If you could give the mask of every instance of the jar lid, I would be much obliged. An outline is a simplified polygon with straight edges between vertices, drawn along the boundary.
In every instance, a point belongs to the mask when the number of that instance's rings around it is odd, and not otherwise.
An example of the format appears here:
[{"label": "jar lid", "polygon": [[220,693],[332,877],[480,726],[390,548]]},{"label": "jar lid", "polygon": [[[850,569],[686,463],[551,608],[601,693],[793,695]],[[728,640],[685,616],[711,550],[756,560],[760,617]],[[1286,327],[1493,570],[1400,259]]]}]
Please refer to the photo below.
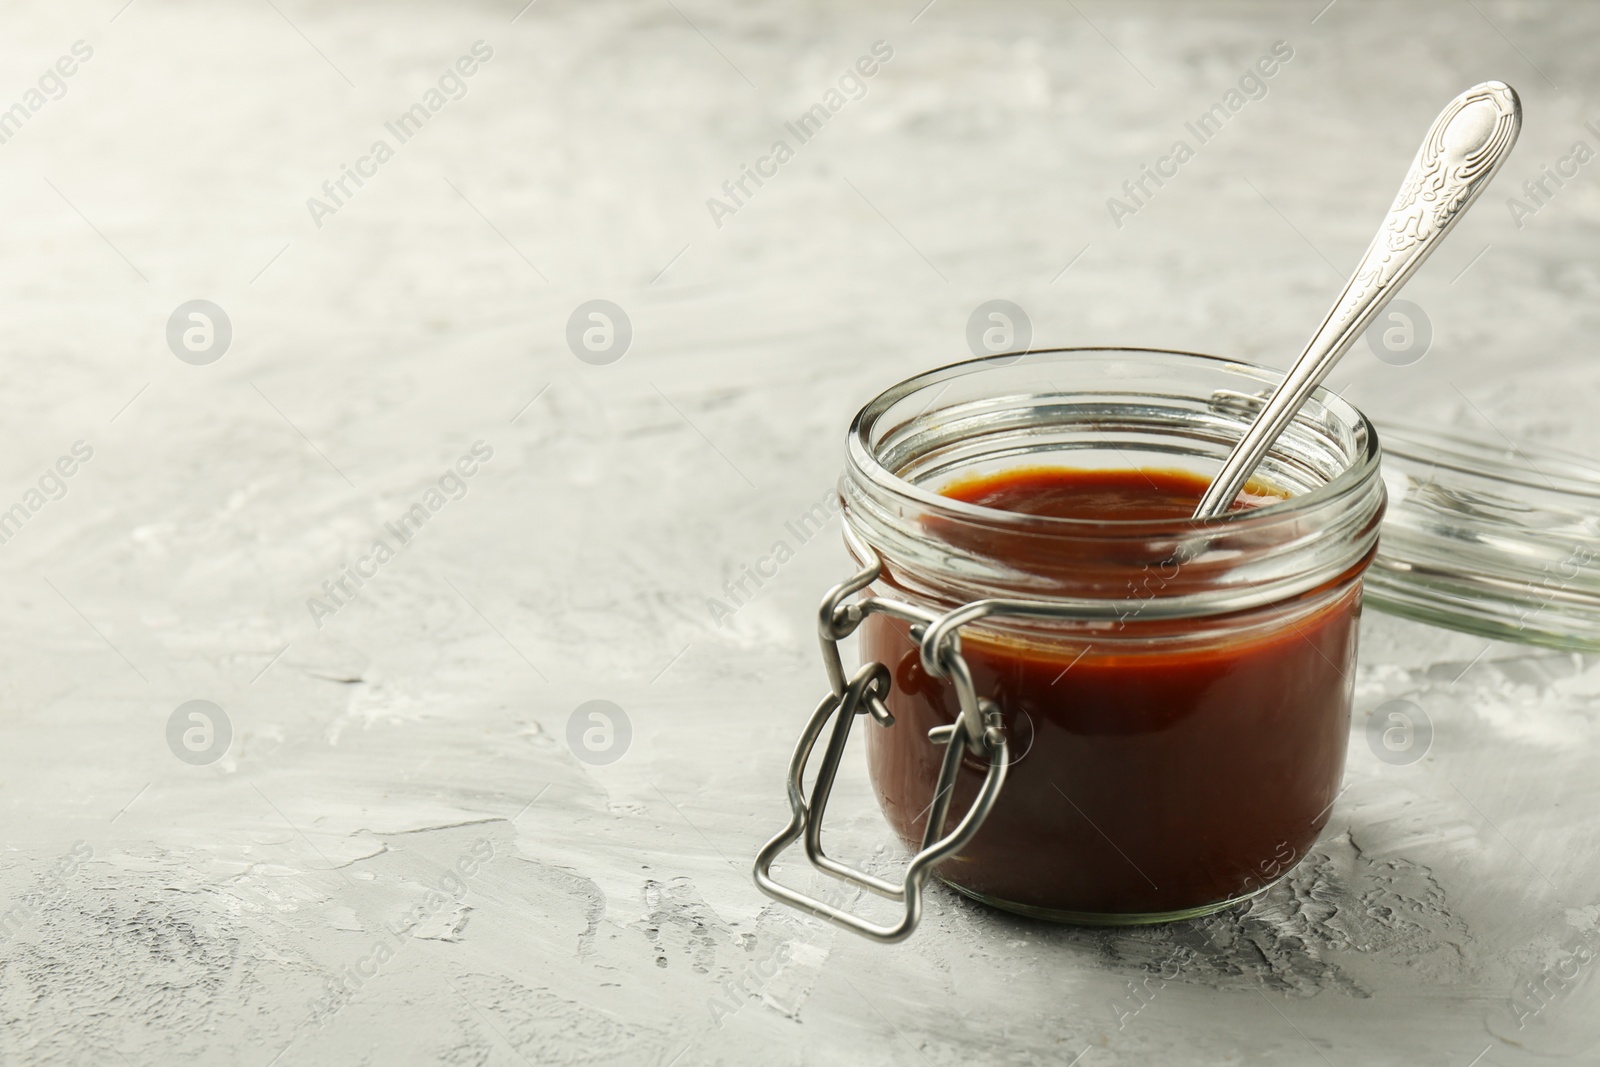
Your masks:
[{"label": "jar lid", "polygon": [[1383,476],[1389,498],[1377,555],[1365,578],[1366,600],[1377,610],[1485,636],[1577,651],[1600,652],[1600,466],[1581,456],[1474,439],[1408,425],[1378,422]]}]

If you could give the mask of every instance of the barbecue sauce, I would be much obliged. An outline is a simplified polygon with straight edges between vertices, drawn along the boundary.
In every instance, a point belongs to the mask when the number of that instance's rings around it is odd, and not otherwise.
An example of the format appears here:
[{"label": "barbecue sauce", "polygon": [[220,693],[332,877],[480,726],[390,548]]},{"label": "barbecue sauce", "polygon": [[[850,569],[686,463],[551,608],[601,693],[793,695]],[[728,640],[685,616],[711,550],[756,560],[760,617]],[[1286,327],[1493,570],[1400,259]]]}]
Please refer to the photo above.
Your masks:
[{"label": "barbecue sauce", "polygon": [[[972,843],[938,868],[941,877],[967,893],[1014,910],[1084,921],[1166,917],[1243,897],[1267,887],[1306,854],[1326,822],[1341,779],[1348,732],[1360,597],[1360,569],[1299,598],[1202,624],[1132,618],[1112,632],[1001,633],[964,628],[961,645],[979,694],[1000,704],[1013,763],[997,803]],[[892,728],[867,728],[869,767],[884,814],[910,848],[919,846],[943,751],[926,739],[929,728],[953,722],[959,709],[952,686],[925,673],[906,624],[875,614],[861,626],[862,658],[884,662],[893,673]],[[1191,515],[1208,482],[1186,472],[1031,468],[966,480],[943,491],[948,497],[1008,512],[1091,520],[1171,520]],[[983,777],[986,761],[969,756],[962,765],[946,830],[968,809]],[[996,535],[989,545],[974,545],[975,531],[962,530],[964,545],[1002,558],[1046,551],[1046,542]],[[1255,507],[1277,498],[1259,491],[1234,507]],[[1049,569],[1050,559],[1015,558],[1020,566]]]}]

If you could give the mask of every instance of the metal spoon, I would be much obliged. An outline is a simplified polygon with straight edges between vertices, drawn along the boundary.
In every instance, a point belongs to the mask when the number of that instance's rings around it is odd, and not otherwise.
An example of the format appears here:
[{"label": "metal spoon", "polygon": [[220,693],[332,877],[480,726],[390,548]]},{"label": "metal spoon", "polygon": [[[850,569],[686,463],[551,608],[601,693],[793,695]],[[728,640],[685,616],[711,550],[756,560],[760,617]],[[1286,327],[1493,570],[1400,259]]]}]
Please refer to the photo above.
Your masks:
[{"label": "metal spoon", "polygon": [[1293,367],[1225,461],[1193,514],[1197,520],[1224,514],[1276,440],[1312,392],[1396,294],[1481,193],[1508,156],[1521,128],[1521,105],[1515,90],[1500,81],[1490,81],[1474,86],[1451,101],[1434,121],[1409,169],[1395,201],[1349,282]]}]

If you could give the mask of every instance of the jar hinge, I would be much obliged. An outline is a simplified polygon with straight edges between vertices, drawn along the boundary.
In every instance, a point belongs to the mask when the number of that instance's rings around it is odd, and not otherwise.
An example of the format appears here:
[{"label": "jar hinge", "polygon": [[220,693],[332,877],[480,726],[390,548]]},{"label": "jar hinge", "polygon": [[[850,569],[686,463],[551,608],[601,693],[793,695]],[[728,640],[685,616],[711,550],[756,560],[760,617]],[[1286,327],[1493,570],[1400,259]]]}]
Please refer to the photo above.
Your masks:
[{"label": "jar hinge", "polygon": [[[1017,608],[1050,607],[1018,601],[977,601],[940,616],[904,602],[869,595],[846,605],[845,600],[870,586],[882,574],[881,558],[846,530],[846,538],[864,568],[824,596],[819,615],[819,635],[831,690],[811,715],[789,763],[787,791],[792,814],[788,826],[764,846],[755,859],[754,875],[757,886],[772,898],[873,940],[892,944],[912,933],[921,917],[921,889],[935,866],[967,846],[990,813],[1005,779],[1010,757],[997,704],[976,697],[972,676],[960,651],[959,627],[973,620]],[[866,663],[852,677],[845,674],[838,645],[874,612],[907,622],[920,645],[923,664],[931,675],[950,679],[957,691],[960,711],[954,723],[929,730],[929,741],[946,746],[920,849],[910,861],[898,885],[838,862],[825,854],[821,838],[823,817],[854,719],[866,713],[882,728],[893,727],[894,719],[884,700],[893,684],[890,670],[883,663]],[[900,922],[880,926],[774,881],[769,870],[778,855],[802,837],[808,860],[819,872],[905,905]],[[975,801],[953,830],[942,837],[960,764],[966,752],[989,759],[988,769]],[[802,781],[812,752],[830,717],[835,721],[809,799]]]}]

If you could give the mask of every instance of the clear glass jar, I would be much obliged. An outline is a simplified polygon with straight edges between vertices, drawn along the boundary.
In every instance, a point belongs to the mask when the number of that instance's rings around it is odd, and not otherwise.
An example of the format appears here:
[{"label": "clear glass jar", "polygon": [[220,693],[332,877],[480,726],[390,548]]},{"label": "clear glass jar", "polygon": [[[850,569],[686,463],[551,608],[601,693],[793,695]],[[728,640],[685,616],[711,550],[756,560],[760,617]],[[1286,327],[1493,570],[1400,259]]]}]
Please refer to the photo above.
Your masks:
[{"label": "clear glass jar", "polygon": [[[1247,489],[1255,505],[1212,520],[1089,521],[1003,511],[951,499],[939,491],[957,480],[1024,467],[1184,471],[1210,478],[1281,375],[1273,370],[1197,354],[1137,349],[1064,349],[982,359],[934,370],[891,388],[863,409],[852,424],[841,491],[847,532],[881,559],[883,570],[871,593],[938,614],[986,597],[1020,598],[1070,609],[1065,618],[989,617],[963,627],[959,641],[979,696],[998,703],[1012,761],[1002,789],[974,838],[936,872],[959,890],[996,906],[1044,918],[1091,923],[1155,922],[1204,914],[1265,890],[1304,856],[1325,824],[1342,776],[1349,725],[1362,574],[1374,556],[1385,500],[1376,433],[1363,415],[1333,394],[1319,390],[1274,447]],[[922,840],[943,752],[929,741],[929,729],[953,724],[959,711],[952,683],[927,673],[909,622],[881,613],[865,618],[858,630],[861,660],[889,668],[892,727],[868,730],[868,763],[883,813],[908,845]],[[969,809],[985,775],[982,761],[969,753],[955,779],[952,822]]]}]

